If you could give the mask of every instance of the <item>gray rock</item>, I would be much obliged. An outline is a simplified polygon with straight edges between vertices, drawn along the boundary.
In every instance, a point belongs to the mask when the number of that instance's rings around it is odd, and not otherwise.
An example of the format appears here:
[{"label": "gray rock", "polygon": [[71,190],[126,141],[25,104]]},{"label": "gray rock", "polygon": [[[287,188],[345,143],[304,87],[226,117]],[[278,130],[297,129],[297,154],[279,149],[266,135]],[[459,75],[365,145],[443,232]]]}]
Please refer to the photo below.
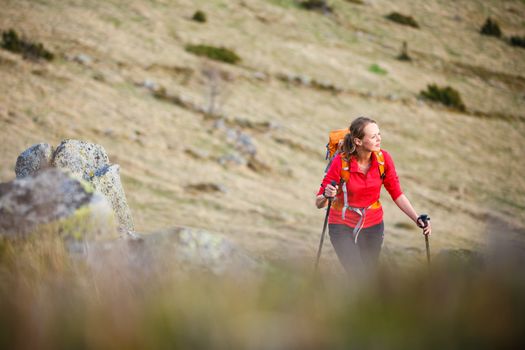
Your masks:
[{"label": "gray rock", "polygon": [[216,129],[222,130],[226,130],[227,129],[226,124],[224,118],[218,118],[218,119],[214,121],[213,126]]},{"label": "gray rock", "polygon": [[50,167],[52,158],[52,147],[48,144],[44,143],[40,143],[32,146],[20,154],[17,159],[15,169],[16,177],[21,178],[32,175],[41,170]]},{"label": "gray rock", "polygon": [[113,213],[109,204],[103,196],[94,192],[91,186],[57,169],[49,168],[35,174],[6,183],[0,184],[0,234],[12,237],[24,236],[34,232],[45,233],[49,231],[59,233],[63,236],[78,239],[116,236],[115,223]]},{"label": "gray rock", "polygon": [[226,128],[225,131],[227,141],[235,145],[238,151],[242,153],[250,156],[254,156],[257,152],[257,148],[253,141],[253,138],[249,135],[239,130],[231,128]]},{"label": "gray rock", "polygon": [[141,85],[145,88],[151,91],[157,91],[159,88],[159,83],[158,85],[155,81],[148,79],[147,79],[143,81]]},{"label": "gray rock", "polygon": [[194,107],[194,110],[199,113],[206,114],[207,114],[208,110],[206,106],[200,106],[198,105]]},{"label": "gray rock", "polygon": [[99,145],[77,140],[64,140],[57,148],[54,154],[53,163],[55,167],[68,170],[76,176],[92,184],[94,188],[103,194],[107,199],[111,205],[118,220],[118,226],[121,231],[132,231],[134,228],[132,217],[121,182],[120,178],[118,165],[110,165],[108,157],[103,147]]},{"label": "gray rock", "polygon": [[263,72],[258,71],[252,74],[253,77],[258,80],[265,81],[268,79],[268,75],[267,74]]},{"label": "gray rock", "polygon": [[[272,120],[270,120],[270,122],[268,124],[268,130],[279,130],[283,128],[282,124],[276,121]],[[273,119],[272,117],[271,119]]]},{"label": "gray rock", "polygon": [[19,156],[16,168],[17,177],[28,176],[26,175],[36,173],[39,169],[51,166],[68,171],[77,178],[88,182],[105,197],[111,205],[118,221],[118,226],[121,231],[133,231],[134,227],[131,214],[121,182],[120,178],[118,165],[110,165],[108,157],[103,147],[99,145],[77,140],[64,140],[57,148],[52,156],[51,146],[44,144],[34,145]]},{"label": "gray rock", "polygon": [[257,276],[262,269],[263,265],[233,243],[221,235],[204,230],[181,227],[177,227],[142,235],[140,239],[97,242],[90,243],[87,257],[89,265],[95,270],[106,271],[115,261],[119,272],[130,274],[130,278],[135,278],[140,284],[144,284],[144,280],[164,276],[168,273],[176,274],[189,273],[194,277],[196,272],[203,272],[221,276],[226,275],[241,277]]},{"label": "gray rock", "polygon": [[117,165],[106,165],[96,171],[89,181],[97,191],[100,191],[107,199],[111,205],[118,221],[119,230],[126,232],[127,231],[134,231],[134,226],[132,217],[120,179],[119,166]]},{"label": "gray rock", "polygon": [[217,159],[218,163],[224,166],[232,164],[235,165],[247,165],[248,162],[247,159],[236,153],[229,153],[222,156]]},{"label": "gray rock", "polygon": [[391,101],[397,101],[399,99],[398,95],[394,94],[389,94],[387,95],[387,99],[389,99]]},{"label": "gray rock", "polygon": [[245,133],[241,132],[239,132],[237,136],[237,147],[238,145],[240,151],[251,156],[255,156],[256,152],[257,154],[257,149],[253,141],[252,137]]},{"label": "gray rock", "polygon": [[208,269],[217,275],[229,271],[239,272],[243,270],[254,270],[257,266],[257,262],[221,235],[202,230],[184,228],[182,229],[174,229],[165,231],[158,234],[157,237],[152,236],[153,239],[164,240],[170,240],[170,237],[175,235],[177,244],[176,251],[178,255],[178,259],[186,265],[191,263],[191,265]]},{"label": "gray rock", "polygon": [[57,148],[54,153],[52,165],[58,168],[67,169],[77,176],[84,179],[88,180],[94,175],[97,170],[109,165],[109,159],[103,147],[99,145],[77,140],[64,140]]},{"label": "gray rock", "polygon": [[239,131],[231,128],[227,128],[225,129],[226,137],[227,141],[232,143],[236,143],[238,136]]},{"label": "gray rock", "polygon": [[305,86],[310,86],[312,82],[312,78],[308,76],[297,75],[294,80],[298,83]]},{"label": "gray rock", "polygon": [[90,65],[93,61],[93,59],[89,56],[85,54],[79,54],[75,56],[74,56],[73,60],[78,63],[82,64],[83,65]]}]

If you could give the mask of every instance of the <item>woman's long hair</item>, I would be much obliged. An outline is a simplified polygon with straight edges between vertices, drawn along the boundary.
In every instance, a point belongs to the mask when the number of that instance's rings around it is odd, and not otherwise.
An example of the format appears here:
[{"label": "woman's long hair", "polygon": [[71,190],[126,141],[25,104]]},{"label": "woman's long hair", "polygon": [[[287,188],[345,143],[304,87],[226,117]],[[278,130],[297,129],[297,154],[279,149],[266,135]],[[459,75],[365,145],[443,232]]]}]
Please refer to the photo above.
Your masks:
[{"label": "woman's long hair", "polygon": [[356,146],[353,141],[356,138],[362,140],[365,135],[364,129],[368,124],[372,123],[377,124],[375,120],[367,117],[359,117],[353,120],[349,128],[349,133],[345,136],[341,150],[344,154],[344,157],[348,159],[352,156],[356,156],[357,152]]}]

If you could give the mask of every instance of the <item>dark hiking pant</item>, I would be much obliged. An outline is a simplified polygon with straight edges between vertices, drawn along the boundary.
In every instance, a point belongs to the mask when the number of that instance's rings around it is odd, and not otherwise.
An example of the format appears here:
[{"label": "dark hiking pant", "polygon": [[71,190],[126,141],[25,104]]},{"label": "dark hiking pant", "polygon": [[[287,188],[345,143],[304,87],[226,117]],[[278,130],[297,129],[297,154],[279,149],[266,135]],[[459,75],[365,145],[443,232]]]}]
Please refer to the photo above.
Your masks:
[{"label": "dark hiking pant", "polygon": [[384,231],[384,222],[370,227],[361,229],[356,245],[353,234],[353,228],[342,224],[329,224],[329,233],[331,242],[338,257],[342,265],[350,276],[361,277],[366,274],[375,271],[377,266],[379,255],[383,241]]}]

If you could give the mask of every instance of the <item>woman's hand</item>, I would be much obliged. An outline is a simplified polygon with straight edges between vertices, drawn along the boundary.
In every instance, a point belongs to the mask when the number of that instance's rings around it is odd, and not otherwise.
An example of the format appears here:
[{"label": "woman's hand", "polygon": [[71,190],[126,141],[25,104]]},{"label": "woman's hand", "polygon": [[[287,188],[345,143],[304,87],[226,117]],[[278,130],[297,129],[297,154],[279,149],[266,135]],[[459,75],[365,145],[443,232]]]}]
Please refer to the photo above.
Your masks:
[{"label": "woman's hand", "polygon": [[430,219],[427,215],[421,215],[417,218],[416,222],[418,226],[419,227],[423,229],[423,234],[426,235],[431,235],[431,231],[432,231]]},{"label": "woman's hand", "polygon": [[[328,202],[329,198],[331,200],[336,196],[338,188],[338,185],[329,184],[325,187],[323,194],[317,196],[316,199],[316,204],[317,208],[321,208],[325,207]],[[333,181],[334,183],[335,184],[335,181]]]},{"label": "woman's hand", "polygon": [[334,186],[330,184],[327,184],[324,191],[324,197],[327,198],[332,198],[336,196],[338,188],[338,185]]}]

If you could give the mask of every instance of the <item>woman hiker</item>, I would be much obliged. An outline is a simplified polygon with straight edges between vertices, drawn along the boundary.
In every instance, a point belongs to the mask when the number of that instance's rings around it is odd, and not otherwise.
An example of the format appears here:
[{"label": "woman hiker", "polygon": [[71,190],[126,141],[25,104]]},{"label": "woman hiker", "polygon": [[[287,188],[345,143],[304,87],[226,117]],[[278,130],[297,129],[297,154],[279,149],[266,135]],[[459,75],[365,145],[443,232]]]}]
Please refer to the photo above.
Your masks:
[{"label": "woman hiker", "polygon": [[[326,173],[316,198],[316,207],[321,208],[326,206],[329,198],[334,198],[328,218],[330,239],[340,261],[347,273],[359,275],[364,272],[375,270],[384,237],[383,209],[379,201],[381,186],[384,185],[393,200],[399,208],[427,234],[431,234],[431,226],[430,221],[424,221],[422,217],[417,214],[407,197],[402,192],[392,158],[388,152],[380,149],[381,138],[380,129],[374,120],[364,117],[359,117],[352,122],[342,144],[340,153],[334,157]],[[333,180],[338,185],[332,186]]]}]

